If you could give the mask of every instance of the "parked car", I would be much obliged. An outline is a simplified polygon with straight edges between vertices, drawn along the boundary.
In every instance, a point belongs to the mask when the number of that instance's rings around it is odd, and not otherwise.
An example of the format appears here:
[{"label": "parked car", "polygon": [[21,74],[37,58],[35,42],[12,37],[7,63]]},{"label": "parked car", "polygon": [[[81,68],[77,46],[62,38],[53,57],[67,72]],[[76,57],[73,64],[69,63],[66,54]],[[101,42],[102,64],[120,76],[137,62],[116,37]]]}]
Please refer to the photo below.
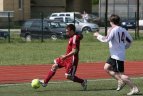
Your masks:
[{"label": "parked car", "polygon": [[81,19],[82,17],[82,15],[78,12],[58,12],[56,13],[52,13],[49,17],[50,20],[53,20],[58,17],[66,17],[74,19],[74,17]]},{"label": "parked car", "polygon": [[53,20],[57,21],[64,22],[67,24],[75,24],[76,28],[76,31],[79,32],[86,32],[84,31],[88,32],[92,32],[99,31],[99,26],[98,25],[94,23],[84,22],[84,20],[82,19],[75,18],[75,20],[71,18],[65,17],[57,17]]},{"label": "parked car", "polygon": [[66,33],[65,29],[67,25],[65,24],[67,23],[59,22],[55,22],[50,20],[44,19],[43,22],[43,32],[42,34],[42,20],[40,19],[29,19],[31,20],[27,20],[23,25],[21,29],[21,31],[20,36],[25,38],[26,41],[30,41],[34,38],[41,38],[42,36],[43,33],[43,37],[44,38],[50,38],[55,40],[59,38],[66,38]]},{"label": "parked car", "polygon": [[9,32],[7,31],[0,30],[0,37],[5,39],[8,38],[9,34]]},{"label": "parked car", "polygon": [[136,28],[136,24],[135,19],[128,19],[130,20],[125,20],[121,22],[121,26],[127,30],[130,29],[135,29]]}]

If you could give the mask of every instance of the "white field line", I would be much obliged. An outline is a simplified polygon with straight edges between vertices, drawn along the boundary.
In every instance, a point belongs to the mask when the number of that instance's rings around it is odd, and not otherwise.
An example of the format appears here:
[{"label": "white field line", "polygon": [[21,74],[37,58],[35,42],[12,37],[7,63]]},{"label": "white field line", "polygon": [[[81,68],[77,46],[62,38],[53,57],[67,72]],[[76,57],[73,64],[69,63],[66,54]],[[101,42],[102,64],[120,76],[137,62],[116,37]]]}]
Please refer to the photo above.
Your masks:
[{"label": "white field line", "polygon": [[[17,83],[13,84],[0,84],[0,87],[5,86],[18,86],[26,84],[31,84],[29,83],[20,83],[16,84]],[[102,79],[88,80],[88,81],[92,82],[99,81],[103,81],[116,80],[112,78],[110,79]],[[70,83],[74,81],[56,81],[58,82],[54,81],[56,82],[49,82],[50,84],[63,83]],[[143,77],[133,77],[135,78],[130,78],[133,79],[143,79]]]}]

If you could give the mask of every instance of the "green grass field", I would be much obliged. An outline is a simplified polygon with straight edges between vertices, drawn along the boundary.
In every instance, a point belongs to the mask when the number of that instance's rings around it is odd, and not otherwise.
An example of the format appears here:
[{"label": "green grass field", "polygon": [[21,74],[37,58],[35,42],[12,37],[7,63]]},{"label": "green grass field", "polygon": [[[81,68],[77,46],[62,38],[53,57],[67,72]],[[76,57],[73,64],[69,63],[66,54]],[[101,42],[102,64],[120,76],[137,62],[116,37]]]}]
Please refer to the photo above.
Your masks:
[{"label": "green grass field", "polygon": [[[67,40],[59,40],[55,41],[49,40],[45,40],[45,42],[41,43],[39,39],[39,41],[35,40],[32,42],[27,43],[23,41],[17,36],[14,36],[16,37],[11,39],[11,43],[8,43],[8,42],[4,40],[0,40],[0,65],[21,65],[40,64],[48,64],[53,63],[54,58],[55,58],[65,53],[66,50]],[[108,48],[108,44],[106,43],[102,43],[98,41],[89,33],[90,34],[84,34],[84,39],[81,41],[80,62],[102,62],[106,60],[106,59],[109,55]],[[141,40],[134,40],[134,41],[131,48],[127,50],[127,60],[134,61],[142,61],[143,59],[143,55],[142,57],[143,51],[143,39],[139,39]]]},{"label": "green grass field", "polygon": [[[0,91],[1,95],[0,96],[124,96],[130,91],[128,86],[126,86],[120,91],[116,91],[116,81],[112,79],[108,80],[104,79],[99,79],[97,80],[89,80],[88,82],[88,86],[87,91],[82,91],[81,85],[76,83],[70,82],[62,82],[64,81],[56,82],[50,82],[48,86],[45,88],[41,87],[38,89],[32,89],[30,85],[30,83],[24,84],[10,85],[6,85],[0,86]],[[136,78],[132,79],[137,85],[139,88],[141,92],[138,94],[133,96],[143,96],[142,92],[143,90],[142,83],[141,83],[143,78]]]},{"label": "green grass field", "polygon": [[[111,80],[101,79],[91,81],[90,79],[88,82],[88,86],[87,91],[83,92],[80,85],[76,83],[60,81],[57,83],[52,83],[50,82],[48,86],[45,88],[40,88],[36,90],[31,88],[30,84],[29,83],[19,84],[5,85],[1,84],[0,87],[0,96],[125,96],[129,91],[129,87],[127,86],[122,90],[119,92],[115,90],[116,88],[116,81],[112,79]],[[43,64],[49,64],[53,63],[53,59],[65,53],[65,48],[67,44],[67,41],[65,40],[51,41],[53,40],[45,40],[45,42],[41,43],[39,39],[39,41],[35,40],[31,42],[27,43],[23,41],[17,36],[15,37],[17,38],[12,38],[10,43],[9,43],[5,40],[0,40],[0,65],[22,65]],[[81,62],[104,62],[109,55],[108,49],[108,45],[104,43],[102,43],[96,40],[92,35],[93,34],[84,34],[84,38],[81,42],[80,61]],[[127,50],[127,60],[130,61],[143,61],[143,40],[142,38],[138,40],[134,40],[134,41],[131,48]],[[140,94],[133,96],[143,96],[142,91],[143,93],[142,81],[143,83],[143,78],[137,78],[132,80],[136,83],[139,88],[141,92]]]}]

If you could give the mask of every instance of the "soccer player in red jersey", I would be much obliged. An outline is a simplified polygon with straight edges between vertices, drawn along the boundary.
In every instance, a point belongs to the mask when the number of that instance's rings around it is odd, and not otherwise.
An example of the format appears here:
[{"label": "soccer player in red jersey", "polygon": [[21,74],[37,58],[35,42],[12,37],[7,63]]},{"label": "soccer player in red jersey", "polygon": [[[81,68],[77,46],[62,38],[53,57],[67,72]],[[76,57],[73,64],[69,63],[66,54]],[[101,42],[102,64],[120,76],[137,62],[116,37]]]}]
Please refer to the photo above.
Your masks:
[{"label": "soccer player in red jersey", "polygon": [[80,42],[81,38],[82,40],[82,35],[77,35],[75,32],[75,26],[73,24],[69,24],[68,26],[67,24],[66,31],[67,36],[71,37],[69,39],[69,40],[66,52],[66,54],[62,55],[58,58],[55,59],[51,69],[47,75],[47,76],[44,80],[40,80],[41,85],[44,87],[46,87],[49,81],[55,74],[57,69],[65,67],[66,71],[65,72],[65,77],[68,79],[73,81],[74,82],[80,83],[82,85],[84,92],[87,88],[87,80],[82,79],[76,76],[75,75],[78,64],[79,58]]}]

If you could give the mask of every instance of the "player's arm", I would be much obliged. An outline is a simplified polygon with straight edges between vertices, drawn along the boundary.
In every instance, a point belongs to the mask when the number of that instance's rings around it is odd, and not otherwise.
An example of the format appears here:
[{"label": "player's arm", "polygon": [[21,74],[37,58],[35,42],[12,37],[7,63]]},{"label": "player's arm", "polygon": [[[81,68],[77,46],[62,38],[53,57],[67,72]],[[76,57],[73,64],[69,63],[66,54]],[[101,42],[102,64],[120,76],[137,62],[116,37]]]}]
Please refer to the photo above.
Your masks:
[{"label": "player's arm", "polygon": [[73,42],[72,47],[72,51],[65,55],[62,55],[62,59],[65,59],[71,56],[72,56],[78,52],[77,45],[78,45],[77,42],[79,42],[80,38],[81,37],[74,36],[73,40],[72,44]]},{"label": "player's arm", "polygon": [[110,32],[107,36],[103,36],[97,32],[96,32],[92,35],[95,36],[96,36],[99,41],[104,42],[108,42],[112,39],[114,35],[113,36],[113,32]]},{"label": "player's arm", "polygon": [[126,36],[126,40],[128,43],[132,43],[133,39],[131,36],[127,31],[126,34],[127,32]]},{"label": "player's arm", "polygon": [[126,36],[127,34],[126,38],[126,42],[125,47],[127,50],[131,45],[132,41],[133,43],[133,38],[131,36],[127,31],[126,34],[127,32]]},{"label": "player's arm", "polygon": [[74,48],[73,48],[71,52],[65,55],[62,55],[61,58],[62,59],[64,60],[65,59],[72,56],[77,53],[78,49]]}]

